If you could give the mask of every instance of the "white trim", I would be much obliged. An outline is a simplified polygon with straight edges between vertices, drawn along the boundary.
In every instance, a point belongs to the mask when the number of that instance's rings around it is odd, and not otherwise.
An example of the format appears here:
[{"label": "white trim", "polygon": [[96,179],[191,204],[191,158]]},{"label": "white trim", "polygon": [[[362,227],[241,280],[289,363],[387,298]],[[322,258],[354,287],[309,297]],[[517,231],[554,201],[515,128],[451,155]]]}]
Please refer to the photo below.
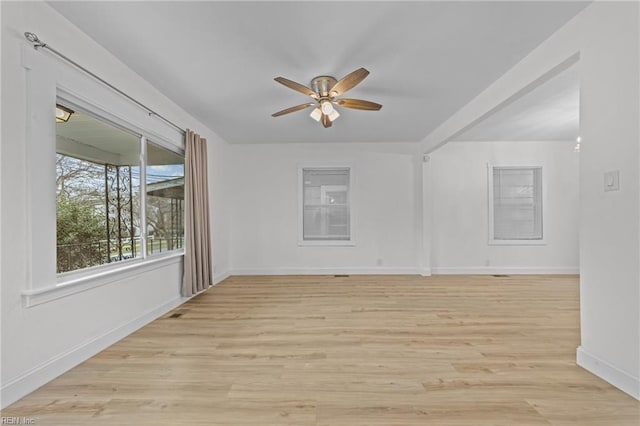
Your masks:
[{"label": "white trim", "polygon": [[148,311],[136,318],[88,340],[67,351],[62,353],[35,367],[18,377],[2,385],[1,392],[1,408],[4,408],[81,363],[147,324],[186,302],[189,298],[178,297]]},{"label": "white trim", "polygon": [[22,292],[23,302],[25,307],[31,307],[84,291],[126,278],[131,277],[174,264],[182,262],[184,251],[178,251],[166,255],[144,259],[127,261],[117,268],[111,268],[100,271],[82,271],[83,273],[52,286],[30,290],[25,290]]},{"label": "white trim", "polygon": [[299,240],[297,245],[301,247],[310,246],[318,246],[331,247],[344,246],[351,247],[356,246],[356,242],[352,239],[347,240]]},{"label": "white trim", "polygon": [[578,346],[576,353],[576,363],[581,367],[604,380],[624,392],[628,394],[636,399],[640,400],[640,378],[632,375],[617,368],[606,361],[588,352],[582,346]]},{"label": "white trim", "polygon": [[442,268],[436,267],[343,267],[321,267],[311,268],[289,267],[257,268],[242,268],[232,270],[221,275],[220,281],[230,276],[249,275],[333,275],[338,274],[369,275],[419,275],[423,276],[440,275],[556,275],[579,275],[579,267],[574,267],[456,267],[446,267]]},{"label": "white trim", "polygon": [[423,268],[409,267],[329,267],[311,268],[289,267],[275,267],[271,268],[258,268],[234,269],[228,273],[233,276],[252,275],[339,275],[343,274],[364,275],[422,275],[426,272]]},{"label": "white trim", "polygon": [[543,246],[548,244],[544,239],[538,240],[496,240],[490,238],[487,245],[499,246],[503,245],[518,246]]},{"label": "white trim", "polygon": [[431,267],[432,274],[437,275],[524,275],[579,275],[579,266],[571,267],[500,267],[492,266],[488,267],[478,266],[476,267]]},{"label": "white trim", "polygon": [[418,268],[418,271],[419,275],[424,276],[430,276],[432,275],[432,271],[430,267],[424,267],[422,268]]}]

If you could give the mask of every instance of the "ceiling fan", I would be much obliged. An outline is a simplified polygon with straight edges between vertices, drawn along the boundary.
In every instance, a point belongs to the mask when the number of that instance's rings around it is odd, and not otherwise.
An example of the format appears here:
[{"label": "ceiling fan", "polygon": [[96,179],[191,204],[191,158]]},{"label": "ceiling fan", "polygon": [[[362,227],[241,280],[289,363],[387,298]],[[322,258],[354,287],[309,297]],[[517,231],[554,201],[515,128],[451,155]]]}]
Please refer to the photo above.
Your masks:
[{"label": "ceiling fan", "polygon": [[335,105],[347,108],[363,110],[376,111],[381,109],[383,105],[373,102],[359,99],[337,98],[345,93],[354,87],[367,77],[369,71],[364,68],[360,68],[338,81],[334,77],[328,76],[320,76],[316,77],[311,80],[311,88],[283,77],[276,77],[274,80],[292,89],[311,97],[314,101],[291,107],[272,114],[273,117],[277,117],[311,107],[315,107],[310,116],[315,120],[322,123],[325,128],[331,127],[333,121],[335,121],[340,115],[334,106]]}]

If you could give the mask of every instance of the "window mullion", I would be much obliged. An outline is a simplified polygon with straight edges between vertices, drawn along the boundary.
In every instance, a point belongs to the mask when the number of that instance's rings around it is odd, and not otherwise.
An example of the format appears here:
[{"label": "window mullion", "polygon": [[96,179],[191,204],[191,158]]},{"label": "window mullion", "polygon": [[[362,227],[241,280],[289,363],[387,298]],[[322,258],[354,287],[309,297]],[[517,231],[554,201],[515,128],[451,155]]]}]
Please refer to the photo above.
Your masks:
[{"label": "window mullion", "polygon": [[144,260],[147,256],[147,223],[146,219],[147,211],[146,205],[147,203],[147,181],[146,177],[147,157],[147,143],[145,136],[141,136],[140,139],[140,229],[140,248],[142,252],[142,257]]}]

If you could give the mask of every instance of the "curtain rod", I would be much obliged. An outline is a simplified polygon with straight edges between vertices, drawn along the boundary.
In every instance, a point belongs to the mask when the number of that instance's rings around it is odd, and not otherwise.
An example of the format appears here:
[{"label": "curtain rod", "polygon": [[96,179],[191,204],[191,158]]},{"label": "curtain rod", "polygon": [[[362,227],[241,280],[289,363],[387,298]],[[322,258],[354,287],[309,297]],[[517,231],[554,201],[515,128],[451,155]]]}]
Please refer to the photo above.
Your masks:
[{"label": "curtain rod", "polygon": [[24,35],[27,40],[32,43],[35,50],[42,48],[49,50],[49,51],[82,71],[100,82],[145,110],[146,110],[149,116],[155,116],[162,120],[185,135],[186,131],[169,120],[145,105],[113,85],[74,61],[67,57],[39,39],[36,34],[29,32],[25,32]]}]

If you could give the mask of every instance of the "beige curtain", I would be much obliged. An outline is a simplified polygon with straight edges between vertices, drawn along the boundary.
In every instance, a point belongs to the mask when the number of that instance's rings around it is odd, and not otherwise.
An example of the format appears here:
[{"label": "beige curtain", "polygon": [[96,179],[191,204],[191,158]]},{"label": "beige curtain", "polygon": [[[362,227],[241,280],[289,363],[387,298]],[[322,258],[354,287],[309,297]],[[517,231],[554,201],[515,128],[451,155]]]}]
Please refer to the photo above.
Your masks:
[{"label": "beige curtain", "polygon": [[185,245],[184,272],[182,290],[183,296],[191,296],[211,286],[213,281],[211,261],[208,179],[207,174],[207,151],[206,140],[187,128],[185,136]]}]

